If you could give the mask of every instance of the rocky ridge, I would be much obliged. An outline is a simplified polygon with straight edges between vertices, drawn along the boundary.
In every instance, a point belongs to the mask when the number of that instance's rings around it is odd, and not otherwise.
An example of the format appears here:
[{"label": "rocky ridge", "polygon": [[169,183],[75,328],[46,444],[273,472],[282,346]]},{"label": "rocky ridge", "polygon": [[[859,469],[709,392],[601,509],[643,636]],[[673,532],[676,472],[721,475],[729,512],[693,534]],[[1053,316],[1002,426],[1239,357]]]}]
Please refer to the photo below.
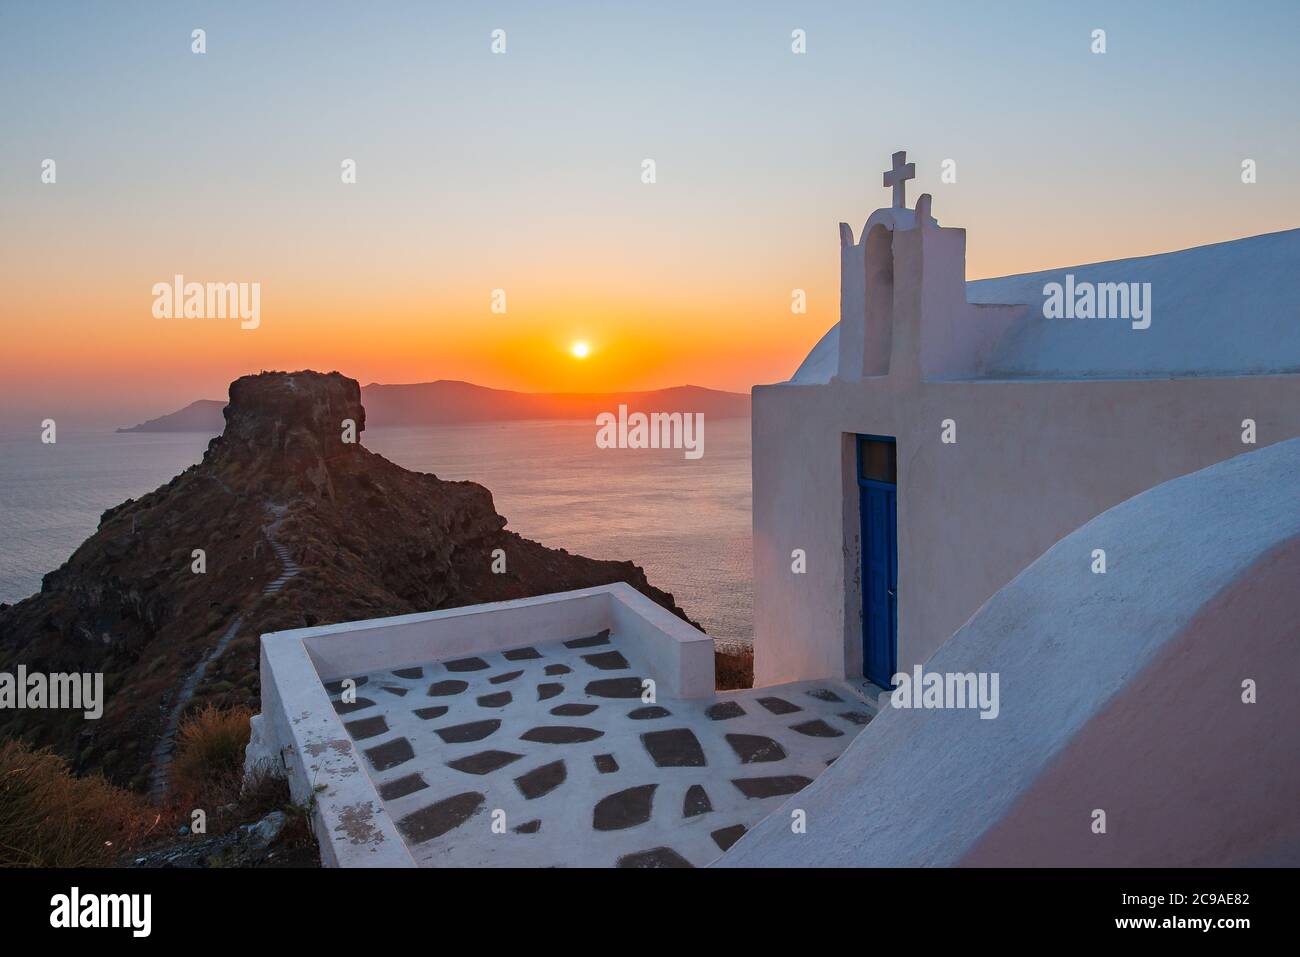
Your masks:
[{"label": "rocky ridge", "polygon": [[[202,461],[153,492],[105,511],[97,530],[63,566],[45,576],[40,593],[12,606],[0,605],[0,671],[104,672],[106,700],[103,718],[87,722],[78,711],[0,711],[0,734],[51,746],[68,757],[76,771],[100,770],[117,783],[145,790],[154,755],[187,681],[238,618],[240,623],[226,650],[208,661],[191,702],[258,707],[258,636],[267,631],[460,606],[624,581],[684,619],[686,614],[633,563],[595,560],[544,546],[508,531],[486,487],[404,470],[361,445],[366,416],[357,382],[340,374],[305,371],[247,376],[232,382],[224,432],[210,443]],[[507,572],[494,575],[491,559],[496,548],[504,551]],[[285,554],[298,573],[283,579]],[[344,441],[350,422],[356,442]]]}]

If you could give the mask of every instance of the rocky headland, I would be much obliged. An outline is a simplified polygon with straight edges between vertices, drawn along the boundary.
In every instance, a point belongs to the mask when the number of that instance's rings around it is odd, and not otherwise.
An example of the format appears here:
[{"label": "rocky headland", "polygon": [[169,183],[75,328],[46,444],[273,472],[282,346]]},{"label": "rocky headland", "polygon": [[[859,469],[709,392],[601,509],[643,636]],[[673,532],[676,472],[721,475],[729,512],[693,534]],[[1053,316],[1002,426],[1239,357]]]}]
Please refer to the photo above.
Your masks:
[{"label": "rocky headland", "polygon": [[[509,531],[487,488],[403,469],[362,446],[366,415],[357,381],[336,373],[301,372],[249,375],[231,383],[223,433],[211,441],[202,461],[139,500],[129,500],[103,513],[98,529],[62,567],[46,575],[39,593],[12,606],[0,605],[0,671],[103,672],[106,700],[102,719],[90,721],[75,711],[0,711],[0,735],[54,747],[79,772],[101,770],[113,782],[146,791],[180,709],[199,703],[259,708],[258,637],[263,632],[509,599],[623,581],[685,619],[671,595],[652,586],[633,562],[599,561],[540,545]],[[504,551],[506,572],[493,573],[493,553]]]}]

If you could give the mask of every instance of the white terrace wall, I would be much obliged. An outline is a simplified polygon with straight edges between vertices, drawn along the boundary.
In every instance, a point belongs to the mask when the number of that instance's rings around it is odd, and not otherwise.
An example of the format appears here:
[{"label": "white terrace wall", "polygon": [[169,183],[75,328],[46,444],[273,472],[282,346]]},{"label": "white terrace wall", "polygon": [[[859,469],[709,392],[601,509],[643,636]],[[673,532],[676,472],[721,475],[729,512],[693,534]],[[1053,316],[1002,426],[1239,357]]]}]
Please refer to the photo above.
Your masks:
[{"label": "white terrace wall", "polygon": [[669,697],[688,698],[708,696],[716,690],[712,639],[621,581],[606,585],[514,600],[278,632],[275,637],[298,639],[306,646],[323,681],[375,671],[409,667],[456,656],[503,650],[541,642],[589,636],[605,629],[614,631],[651,665],[659,692]]},{"label": "white terrace wall", "polygon": [[[860,676],[862,632],[858,508],[851,434],[895,435],[898,443],[898,670],[924,662],[977,608],[1053,543],[1097,514],[1146,489],[1243,452],[1242,421],[1256,421],[1258,447],[1300,435],[1300,375],[1173,379],[974,380],[992,345],[1024,308],[966,304],[964,272],[965,231],[934,227],[926,196],[915,211],[922,226],[892,231],[893,297],[889,374],[845,379],[849,363],[827,384],[782,383],[753,389],[753,503],[756,684]],[[856,286],[845,280],[850,303],[841,325],[861,309]],[[860,247],[849,246],[844,261],[872,270]],[[807,573],[792,573],[792,550],[807,552]],[[956,444],[941,443],[941,422],[956,422]],[[850,329],[844,343],[873,339]],[[1100,549],[1122,544],[1098,541]]]},{"label": "white terrace wall", "polygon": [[[991,599],[929,660],[926,671],[999,674],[999,714],[989,721],[973,710],[883,710],[827,772],[744,836],[721,860],[721,866],[1191,866],[1300,865],[1300,625],[1300,439],[1243,455],[1145,492],[1094,519],[1058,543]],[[1090,572],[1090,551],[1098,543],[1109,545],[1110,567],[1105,576]],[[807,833],[791,834],[791,809],[807,812]],[[1256,682],[1256,702],[1243,701],[1243,681]],[[1106,833],[1093,833],[1096,810],[1106,812]]]},{"label": "white terrace wall", "polygon": [[415,864],[386,811],[325,688],[324,682],[485,652],[505,650],[548,641],[585,637],[609,628],[649,663],[659,697],[694,698],[713,696],[715,687],[713,640],[626,584],[618,583],[515,600],[263,634],[261,644],[262,712],[252,718],[252,737],[245,756],[245,769],[266,765],[286,772],[294,800],[314,806],[314,822],[324,865],[409,867]]}]

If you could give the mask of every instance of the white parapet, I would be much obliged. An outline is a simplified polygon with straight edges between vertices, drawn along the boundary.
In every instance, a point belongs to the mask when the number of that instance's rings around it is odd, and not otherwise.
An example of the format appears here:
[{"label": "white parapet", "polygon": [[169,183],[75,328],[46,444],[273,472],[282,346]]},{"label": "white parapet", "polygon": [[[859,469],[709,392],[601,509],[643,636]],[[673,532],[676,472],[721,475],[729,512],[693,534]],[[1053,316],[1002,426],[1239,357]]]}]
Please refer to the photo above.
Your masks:
[{"label": "white parapet", "polygon": [[646,662],[661,695],[682,699],[712,696],[715,682],[712,639],[622,582],[524,599],[263,634],[261,646],[262,713],[256,717],[245,765],[270,764],[288,776],[294,800],[310,805],[324,865],[408,867],[415,865],[331,701],[326,683],[380,671],[413,667],[440,660],[589,635],[608,630]]}]

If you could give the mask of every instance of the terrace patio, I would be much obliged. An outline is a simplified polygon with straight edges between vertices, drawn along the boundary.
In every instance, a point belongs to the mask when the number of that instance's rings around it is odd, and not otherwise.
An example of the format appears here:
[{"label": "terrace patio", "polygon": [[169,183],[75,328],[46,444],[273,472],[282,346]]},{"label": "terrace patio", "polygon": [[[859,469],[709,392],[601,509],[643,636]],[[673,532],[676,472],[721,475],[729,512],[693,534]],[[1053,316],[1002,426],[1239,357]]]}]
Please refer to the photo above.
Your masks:
[{"label": "terrace patio", "polygon": [[263,638],[264,706],[248,761],[278,759],[288,768],[295,794],[314,795],[324,862],[365,866],[702,866],[714,861],[748,830],[827,769],[875,712],[848,686],[819,681],[734,692],[713,692],[712,640],[623,584],[538,598],[268,635]]}]

